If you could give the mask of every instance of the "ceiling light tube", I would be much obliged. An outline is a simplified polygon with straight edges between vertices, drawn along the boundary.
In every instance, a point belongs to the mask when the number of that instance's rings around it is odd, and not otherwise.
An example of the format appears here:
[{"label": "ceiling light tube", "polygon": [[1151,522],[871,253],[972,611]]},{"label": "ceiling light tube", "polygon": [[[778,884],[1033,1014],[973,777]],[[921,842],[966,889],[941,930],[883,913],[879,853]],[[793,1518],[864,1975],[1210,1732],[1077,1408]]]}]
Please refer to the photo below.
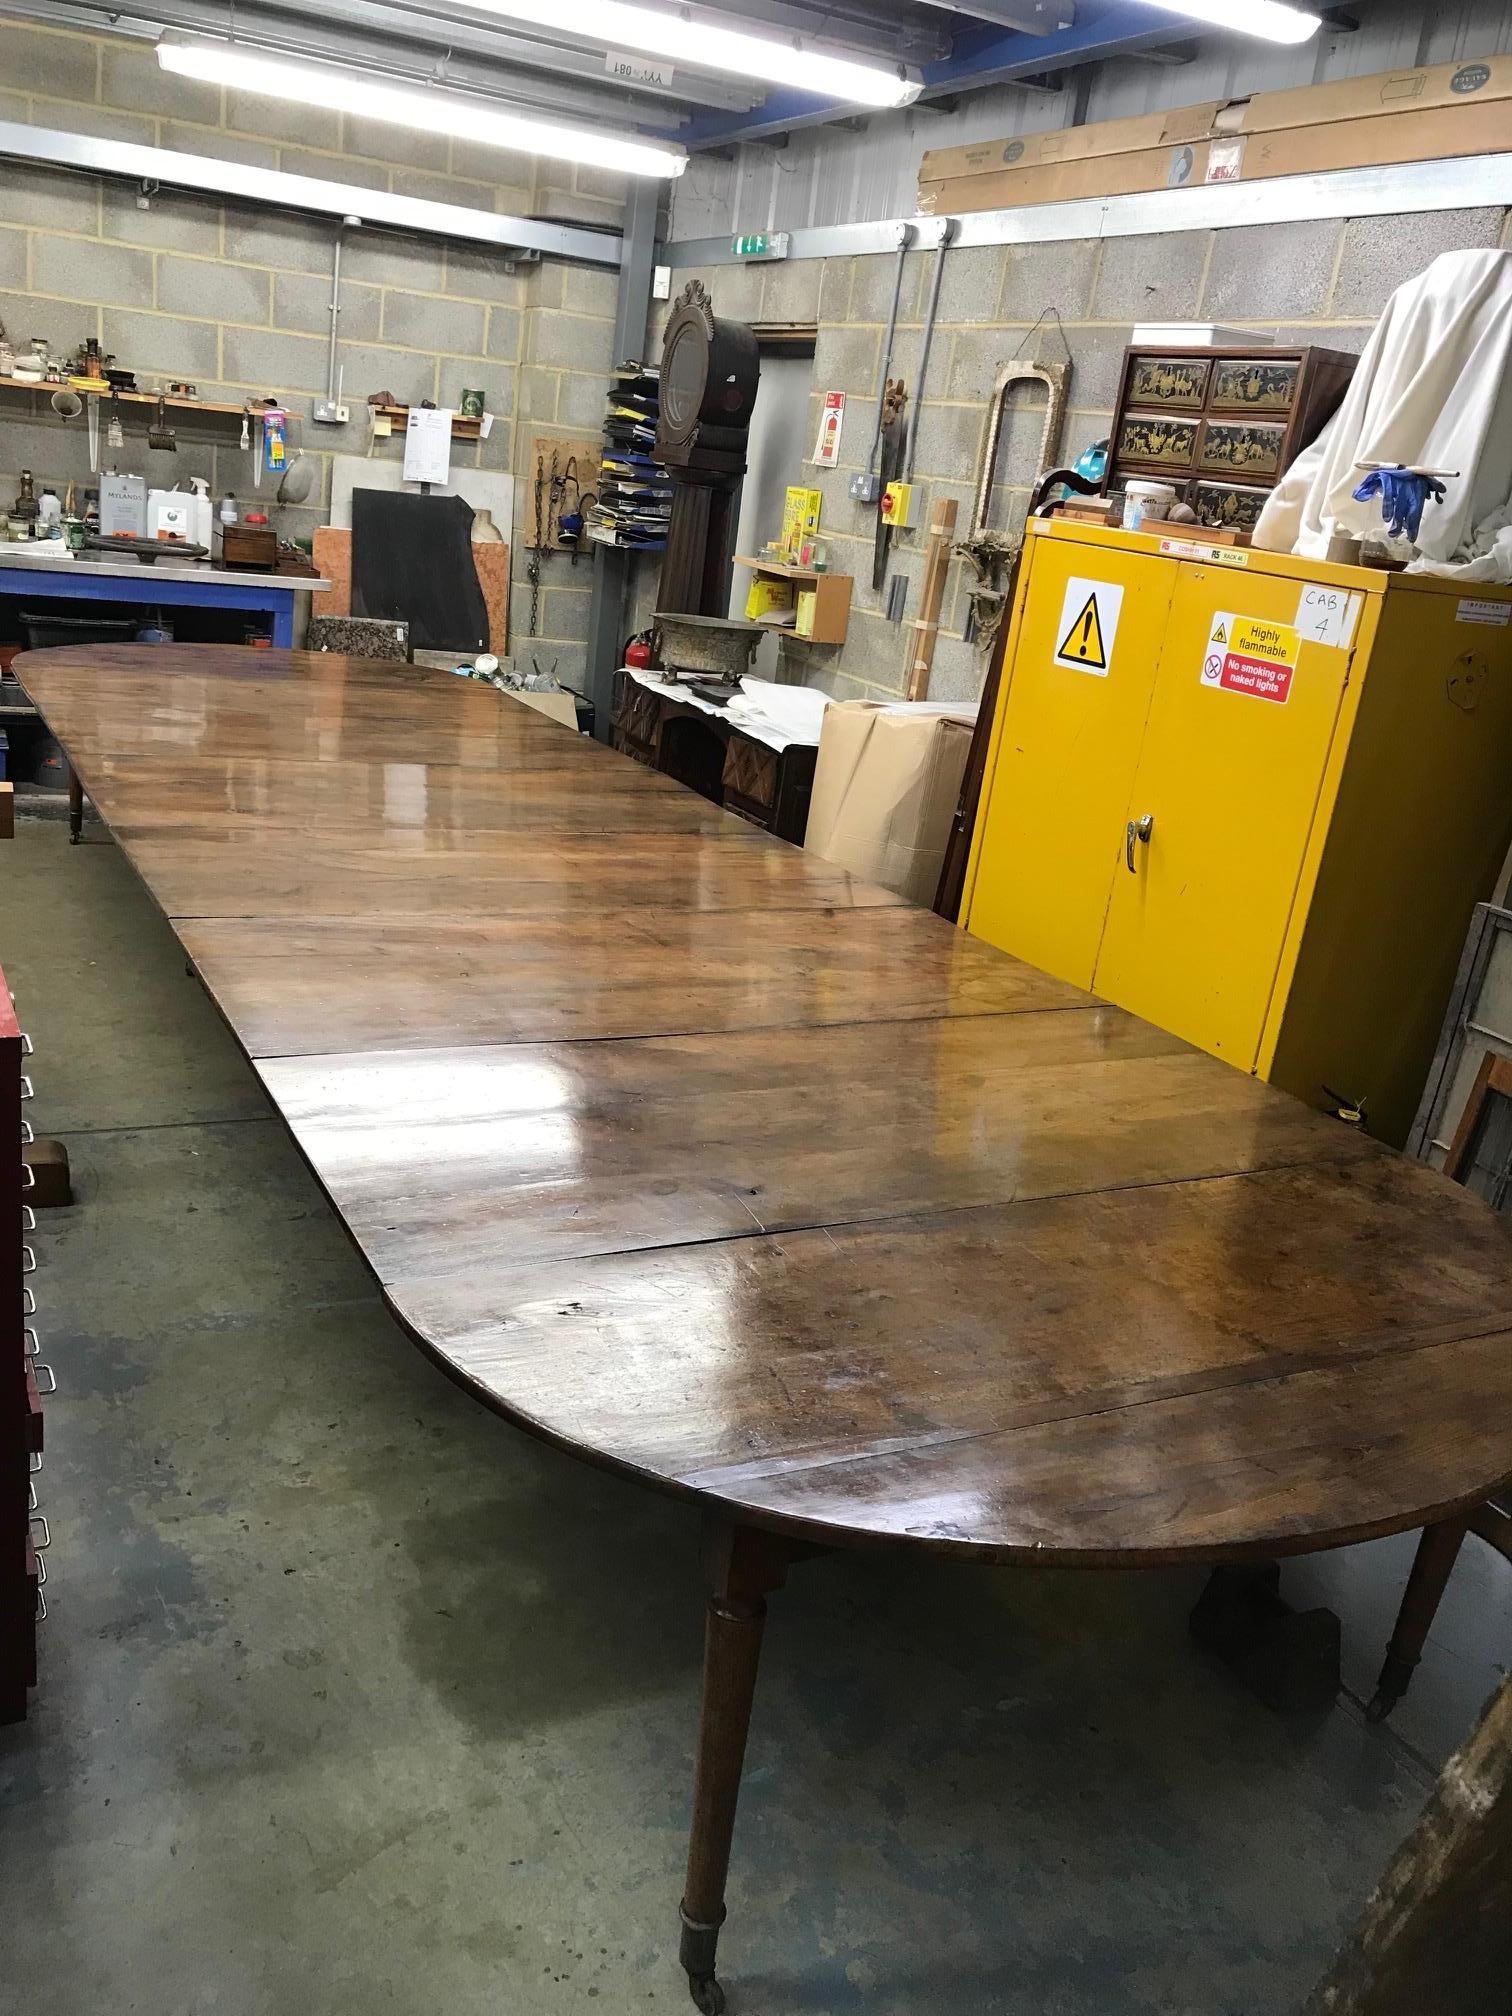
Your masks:
[{"label": "ceiling light tube", "polygon": [[506,110],[459,92],[392,84],[360,71],[267,55],[239,43],[164,40],[156,44],[160,68],[175,74],[301,105],[348,113],[407,128],[469,140],[513,151],[580,163],[634,176],[670,178],[681,175],[687,164],[686,150],[670,145]]},{"label": "ceiling light tube", "polygon": [[1213,26],[1283,44],[1299,44],[1311,38],[1321,26],[1319,17],[1279,0],[1143,0],[1146,5]]},{"label": "ceiling light tube", "polygon": [[922,92],[922,77],[905,66],[831,53],[800,38],[763,35],[620,0],[468,0],[468,9],[520,21],[603,44],[607,49],[643,52],[695,67],[734,74],[754,83],[793,87],[868,107],[888,109],[911,105]]}]

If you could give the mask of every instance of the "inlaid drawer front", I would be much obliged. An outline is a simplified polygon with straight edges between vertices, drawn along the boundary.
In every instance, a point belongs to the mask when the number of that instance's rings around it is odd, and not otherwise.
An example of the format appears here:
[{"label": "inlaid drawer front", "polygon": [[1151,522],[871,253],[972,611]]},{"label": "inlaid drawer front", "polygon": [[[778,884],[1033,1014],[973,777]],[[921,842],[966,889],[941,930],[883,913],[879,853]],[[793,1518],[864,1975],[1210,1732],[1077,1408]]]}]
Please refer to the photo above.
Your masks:
[{"label": "inlaid drawer front", "polygon": [[1252,412],[1289,412],[1298,388],[1300,359],[1222,359],[1216,364],[1211,402],[1212,407]]},{"label": "inlaid drawer front", "polygon": [[1131,362],[1126,398],[1129,404],[1141,406],[1200,410],[1206,401],[1212,360],[1137,355]]},{"label": "inlaid drawer front", "polygon": [[1284,423],[1258,422],[1231,420],[1210,420],[1204,426],[1202,444],[1197,460],[1198,469],[1251,478],[1273,477],[1280,472],[1286,429]]},{"label": "inlaid drawer front", "polygon": [[1131,414],[1125,417],[1120,430],[1116,451],[1117,462],[1136,462],[1158,468],[1186,469],[1192,465],[1197,446],[1198,422],[1161,415]]},{"label": "inlaid drawer front", "polygon": [[732,737],[727,747],[722,776],[724,790],[768,809],[775,803],[780,759],[778,752],[740,737]]},{"label": "inlaid drawer front", "polygon": [[1200,482],[1195,487],[1193,506],[1202,524],[1214,528],[1250,531],[1256,525],[1270,491],[1221,482]]},{"label": "inlaid drawer front", "polygon": [[628,696],[620,724],[624,733],[645,745],[654,746],[660,723],[660,696],[635,686]]}]

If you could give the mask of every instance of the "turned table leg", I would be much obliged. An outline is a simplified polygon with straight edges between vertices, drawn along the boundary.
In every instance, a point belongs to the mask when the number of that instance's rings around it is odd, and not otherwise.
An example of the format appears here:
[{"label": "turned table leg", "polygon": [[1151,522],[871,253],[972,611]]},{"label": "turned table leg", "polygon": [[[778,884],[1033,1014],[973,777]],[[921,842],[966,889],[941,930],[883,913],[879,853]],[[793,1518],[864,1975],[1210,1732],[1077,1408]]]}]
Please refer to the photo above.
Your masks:
[{"label": "turned table leg", "polygon": [[69,814],[69,836],[71,844],[78,844],[82,834],[84,798],[82,785],[76,772],[70,764],[67,768],[67,783]]},{"label": "turned table leg", "polygon": [[782,1585],[793,1551],[778,1538],[755,1529],[711,1524],[704,1539],[710,1591],[706,1628],[702,1705],[687,1872],[681,1908],[680,1962],[687,1973],[691,1997],[704,2016],[719,2016],[725,2005],[724,1993],[715,1977],[716,1946],[726,1910],[724,1897],[738,1797],[760,1653],[767,1594]]},{"label": "turned table leg", "polygon": [[1375,1695],[1367,1711],[1370,1722],[1384,1721],[1407,1690],[1471,1521],[1471,1515],[1459,1515],[1424,1528]]}]

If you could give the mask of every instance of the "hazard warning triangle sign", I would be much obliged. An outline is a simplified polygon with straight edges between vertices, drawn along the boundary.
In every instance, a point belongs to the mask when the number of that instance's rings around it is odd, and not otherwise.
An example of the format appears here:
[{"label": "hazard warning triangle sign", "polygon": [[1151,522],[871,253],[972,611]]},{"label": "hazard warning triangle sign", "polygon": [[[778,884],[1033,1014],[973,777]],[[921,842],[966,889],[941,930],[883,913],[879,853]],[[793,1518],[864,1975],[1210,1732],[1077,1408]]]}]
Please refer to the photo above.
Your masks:
[{"label": "hazard warning triangle sign", "polygon": [[1060,640],[1054,652],[1054,664],[1100,678],[1108,678],[1114,657],[1124,589],[1124,584],[1087,577],[1071,576],[1065,583],[1062,609],[1053,635]]},{"label": "hazard warning triangle sign", "polygon": [[1069,662],[1097,670],[1106,670],[1108,662],[1097,595],[1093,593],[1088,595],[1062,641],[1056,655],[1062,662]]}]

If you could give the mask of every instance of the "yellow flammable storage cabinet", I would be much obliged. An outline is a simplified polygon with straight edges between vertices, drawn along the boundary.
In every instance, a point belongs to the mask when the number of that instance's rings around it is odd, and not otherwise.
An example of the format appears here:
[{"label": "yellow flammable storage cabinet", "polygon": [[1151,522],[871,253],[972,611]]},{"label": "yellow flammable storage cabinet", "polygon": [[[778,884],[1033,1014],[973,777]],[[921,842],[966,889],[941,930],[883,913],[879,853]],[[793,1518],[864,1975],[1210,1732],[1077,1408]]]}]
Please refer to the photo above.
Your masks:
[{"label": "yellow flammable storage cabinet", "polygon": [[1202,544],[1201,534],[1149,536],[1048,520],[1030,521],[960,917],[966,930],[1319,1105],[1363,1102],[1369,1130],[1394,1144],[1404,1142],[1428,1070],[1473,904],[1488,896],[1512,838],[1512,590]]}]

